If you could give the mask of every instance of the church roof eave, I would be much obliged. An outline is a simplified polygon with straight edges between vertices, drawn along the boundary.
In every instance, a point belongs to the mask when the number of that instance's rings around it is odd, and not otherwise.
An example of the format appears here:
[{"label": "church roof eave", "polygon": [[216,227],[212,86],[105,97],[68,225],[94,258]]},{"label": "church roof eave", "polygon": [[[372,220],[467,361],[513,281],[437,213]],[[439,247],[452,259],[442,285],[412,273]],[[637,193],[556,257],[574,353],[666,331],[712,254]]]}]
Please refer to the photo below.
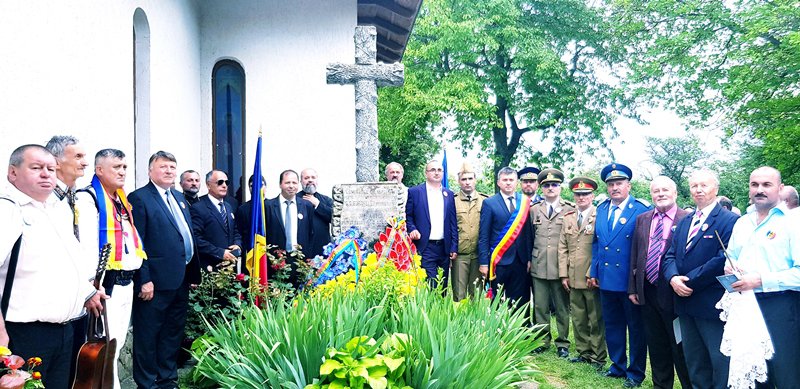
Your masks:
[{"label": "church roof eave", "polygon": [[376,27],[377,33],[377,61],[387,63],[392,63],[401,61],[421,5],[422,0],[358,0],[358,25],[371,25]]}]

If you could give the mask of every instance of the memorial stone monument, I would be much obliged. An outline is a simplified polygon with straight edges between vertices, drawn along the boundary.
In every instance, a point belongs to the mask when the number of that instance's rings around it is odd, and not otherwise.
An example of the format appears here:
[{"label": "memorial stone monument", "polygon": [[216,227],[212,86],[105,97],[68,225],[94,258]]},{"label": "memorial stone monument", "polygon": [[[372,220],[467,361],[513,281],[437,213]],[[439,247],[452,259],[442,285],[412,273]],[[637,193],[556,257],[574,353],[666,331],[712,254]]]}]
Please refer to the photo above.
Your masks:
[{"label": "memorial stone monument", "polygon": [[342,184],[333,187],[332,197],[334,202],[332,224],[333,235],[337,236],[351,226],[357,226],[367,241],[377,239],[380,233],[385,231],[388,220],[393,217],[406,215],[403,206],[404,198],[403,194],[404,188],[396,182],[373,182],[367,183]]}]

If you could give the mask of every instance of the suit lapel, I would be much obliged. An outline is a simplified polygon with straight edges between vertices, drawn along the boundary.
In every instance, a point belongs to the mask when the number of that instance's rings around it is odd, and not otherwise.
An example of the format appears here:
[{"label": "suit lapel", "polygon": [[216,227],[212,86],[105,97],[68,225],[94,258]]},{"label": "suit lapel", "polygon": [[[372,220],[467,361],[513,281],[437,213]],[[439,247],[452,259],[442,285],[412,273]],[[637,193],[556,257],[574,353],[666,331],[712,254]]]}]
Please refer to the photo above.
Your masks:
[{"label": "suit lapel", "polygon": [[172,215],[172,211],[170,210],[165,202],[165,199],[161,195],[160,188],[156,187],[152,182],[148,184],[151,186],[151,193],[154,202],[158,204],[161,208],[167,218],[176,230],[180,231],[175,219]]},{"label": "suit lapel", "polygon": [[281,204],[282,198],[279,194],[272,203],[271,211],[278,222],[277,225],[279,225],[281,232],[284,237],[286,236],[286,232],[284,224],[284,217],[281,213]]},{"label": "suit lapel", "polygon": [[[205,204],[207,208],[211,211],[217,221],[225,230],[227,227],[222,219],[222,216],[217,205],[215,205],[211,198],[207,196],[205,199]],[[227,206],[226,208],[226,213],[227,211]]]},{"label": "suit lapel", "polygon": [[[717,216],[721,207],[718,203],[712,210],[707,217],[703,224],[701,224],[700,228],[695,236],[691,239],[691,244],[686,252],[689,252],[695,248],[703,237],[704,233],[707,231],[713,231],[714,223]],[[694,217],[694,212],[689,216]],[[687,235],[688,237],[688,230]]]}]

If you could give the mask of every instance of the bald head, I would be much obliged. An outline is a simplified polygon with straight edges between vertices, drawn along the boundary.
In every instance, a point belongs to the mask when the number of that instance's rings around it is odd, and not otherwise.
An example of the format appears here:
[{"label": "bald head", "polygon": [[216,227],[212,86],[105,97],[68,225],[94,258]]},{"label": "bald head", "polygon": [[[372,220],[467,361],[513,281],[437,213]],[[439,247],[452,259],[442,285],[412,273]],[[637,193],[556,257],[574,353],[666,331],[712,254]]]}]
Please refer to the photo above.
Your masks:
[{"label": "bald head", "polygon": [[768,212],[780,202],[780,194],[783,188],[780,171],[772,167],[765,166],[756,169],[750,174],[749,191],[749,195],[759,215],[765,216]]},{"label": "bald head", "polygon": [[798,192],[796,188],[792,186],[785,185],[780,193],[781,200],[785,202],[787,207],[791,209],[797,208],[799,203]]}]

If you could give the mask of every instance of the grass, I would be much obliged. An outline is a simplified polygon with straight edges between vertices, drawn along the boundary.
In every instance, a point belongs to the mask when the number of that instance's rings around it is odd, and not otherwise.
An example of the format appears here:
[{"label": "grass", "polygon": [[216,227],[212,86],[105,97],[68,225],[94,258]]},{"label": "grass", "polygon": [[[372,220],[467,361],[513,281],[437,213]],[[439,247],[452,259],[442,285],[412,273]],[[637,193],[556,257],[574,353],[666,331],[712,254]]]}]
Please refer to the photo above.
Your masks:
[{"label": "grass", "polygon": [[[534,362],[539,372],[535,377],[541,389],[553,389],[557,388],[580,389],[587,388],[596,389],[613,388],[617,389],[622,388],[623,379],[609,378],[602,376],[602,372],[598,373],[593,367],[585,363],[571,363],[568,359],[560,358],[556,355],[556,347],[552,344],[550,349],[543,353],[535,356]],[[652,378],[648,359],[645,378],[641,388],[653,388]],[[574,346],[573,330],[571,327],[570,336],[571,345],[570,350],[570,358],[577,356]],[[556,332],[555,318],[551,324],[554,339]],[[676,374],[674,388],[680,389],[681,386]],[[609,358],[606,365],[607,369],[611,362]]]}]

